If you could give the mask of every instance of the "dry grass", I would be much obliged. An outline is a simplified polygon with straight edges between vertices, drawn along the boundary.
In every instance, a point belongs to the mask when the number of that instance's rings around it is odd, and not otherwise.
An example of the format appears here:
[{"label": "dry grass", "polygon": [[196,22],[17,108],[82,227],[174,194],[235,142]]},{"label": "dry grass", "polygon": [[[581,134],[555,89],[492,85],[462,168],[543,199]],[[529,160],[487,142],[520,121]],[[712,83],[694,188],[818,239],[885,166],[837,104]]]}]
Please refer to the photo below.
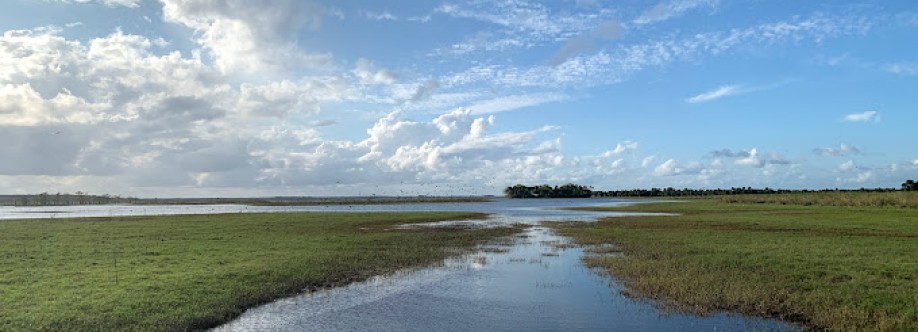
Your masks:
[{"label": "dry grass", "polygon": [[918,208],[918,192],[815,192],[813,193],[800,193],[757,195],[733,195],[717,197],[717,200],[728,203],[751,203],[770,204],[816,206],[875,207]]}]

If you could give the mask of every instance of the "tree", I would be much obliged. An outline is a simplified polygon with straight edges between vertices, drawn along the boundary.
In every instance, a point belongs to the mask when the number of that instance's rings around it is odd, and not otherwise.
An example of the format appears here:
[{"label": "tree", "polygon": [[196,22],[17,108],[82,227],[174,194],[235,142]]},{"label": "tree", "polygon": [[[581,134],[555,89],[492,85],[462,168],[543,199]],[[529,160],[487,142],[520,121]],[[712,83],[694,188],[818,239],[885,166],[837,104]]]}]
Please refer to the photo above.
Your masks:
[{"label": "tree", "polygon": [[587,198],[593,196],[592,188],[587,186],[578,185],[571,183],[553,187],[549,185],[527,186],[520,184],[510,187],[505,188],[504,192],[507,197],[514,198]]},{"label": "tree", "polygon": [[904,182],[901,187],[903,191],[918,191],[918,183],[917,183],[913,180],[909,179]]}]

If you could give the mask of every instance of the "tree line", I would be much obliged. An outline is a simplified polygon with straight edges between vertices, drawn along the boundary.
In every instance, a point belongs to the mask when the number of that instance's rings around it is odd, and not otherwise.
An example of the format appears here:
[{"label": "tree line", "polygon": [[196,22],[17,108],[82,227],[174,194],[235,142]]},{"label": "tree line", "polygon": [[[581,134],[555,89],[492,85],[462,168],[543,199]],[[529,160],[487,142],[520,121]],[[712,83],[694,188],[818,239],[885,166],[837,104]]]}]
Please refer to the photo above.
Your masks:
[{"label": "tree line", "polygon": [[661,188],[619,190],[601,191],[595,190],[591,187],[569,183],[561,186],[540,185],[536,186],[528,186],[520,184],[505,188],[504,193],[509,198],[577,198],[600,197],[667,197],[733,195],[805,193],[812,192],[883,192],[906,191],[918,191],[918,182],[911,180],[907,180],[898,188],[883,188],[835,189],[800,190],[742,187],[734,187],[727,189],[692,189],[688,188],[678,189],[672,187]]},{"label": "tree line", "polygon": [[11,206],[56,206],[79,205],[129,204],[133,204],[138,202],[137,198],[124,197],[113,195],[93,195],[78,191],[72,194],[68,193],[60,193],[50,194],[46,192],[30,195],[0,195],[0,205]]}]

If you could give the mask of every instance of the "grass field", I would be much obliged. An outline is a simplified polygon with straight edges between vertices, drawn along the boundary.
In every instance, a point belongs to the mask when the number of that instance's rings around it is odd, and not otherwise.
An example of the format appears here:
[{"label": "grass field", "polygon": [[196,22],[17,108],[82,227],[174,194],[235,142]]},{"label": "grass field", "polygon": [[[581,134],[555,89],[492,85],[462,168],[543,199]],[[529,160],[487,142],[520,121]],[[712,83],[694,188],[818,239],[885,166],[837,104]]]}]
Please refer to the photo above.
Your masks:
[{"label": "grass field", "polygon": [[885,207],[908,208],[918,208],[918,191],[905,192],[901,191],[894,192],[823,192],[801,193],[773,194],[747,195],[735,195],[717,196],[718,200],[728,203],[753,203],[764,204],[833,206],[852,207]]},{"label": "grass field", "polygon": [[607,210],[679,213],[674,216],[608,218],[599,222],[556,226],[561,234],[571,236],[580,244],[612,244],[616,248],[602,247],[603,252],[620,251],[622,255],[597,255],[585,259],[588,265],[601,268],[621,280],[632,295],[655,299],[666,307],[698,313],[726,310],[795,321],[810,327],[840,330],[918,330],[918,214],[911,208],[821,206],[726,203],[718,198],[683,202],[648,204]]},{"label": "grass field", "polygon": [[430,264],[494,237],[512,234],[515,229],[486,229],[466,230],[455,228],[391,229],[394,225],[481,216],[466,213],[298,213],[175,216],[99,219],[0,221],[0,331],[33,330],[185,330],[211,327],[238,315],[247,307],[310,289],[341,285],[398,269]]}]

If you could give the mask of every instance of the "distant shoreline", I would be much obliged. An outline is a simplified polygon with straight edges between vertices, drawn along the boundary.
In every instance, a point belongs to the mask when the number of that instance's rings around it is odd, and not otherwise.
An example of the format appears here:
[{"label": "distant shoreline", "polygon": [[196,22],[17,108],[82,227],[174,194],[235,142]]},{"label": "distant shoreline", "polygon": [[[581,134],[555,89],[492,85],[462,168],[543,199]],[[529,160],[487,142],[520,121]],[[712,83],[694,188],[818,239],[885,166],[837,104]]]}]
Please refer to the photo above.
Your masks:
[{"label": "distant shoreline", "polygon": [[339,197],[269,197],[247,198],[126,198],[106,196],[48,195],[0,195],[0,206],[33,207],[98,205],[118,204],[143,206],[148,205],[209,205],[232,204],[256,206],[309,206],[332,205],[368,205],[391,204],[444,203],[460,203],[487,202],[495,200],[495,196],[414,196],[410,197],[398,196]]}]

